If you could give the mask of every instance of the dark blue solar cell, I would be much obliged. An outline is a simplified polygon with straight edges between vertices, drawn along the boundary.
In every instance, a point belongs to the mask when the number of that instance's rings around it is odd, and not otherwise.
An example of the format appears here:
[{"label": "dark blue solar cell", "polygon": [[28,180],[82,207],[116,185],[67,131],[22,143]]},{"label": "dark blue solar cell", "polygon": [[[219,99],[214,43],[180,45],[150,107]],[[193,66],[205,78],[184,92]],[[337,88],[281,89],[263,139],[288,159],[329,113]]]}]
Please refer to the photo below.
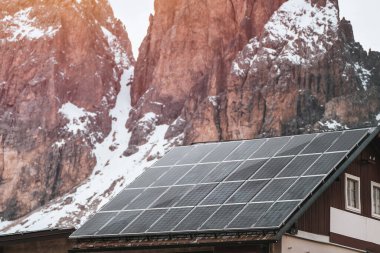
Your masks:
[{"label": "dark blue solar cell", "polygon": [[212,170],[211,173],[206,176],[202,181],[203,183],[207,182],[220,182],[222,181],[233,171],[243,162],[239,161],[235,161],[233,162],[223,162],[217,165],[217,167]]},{"label": "dark blue solar cell", "polygon": [[320,154],[314,154],[310,155],[304,155],[295,157],[295,159],[290,162],[286,167],[278,176],[279,177],[284,177],[301,176],[320,156]]},{"label": "dark blue solar cell", "polygon": [[128,186],[127,188],[144,188],[149,186],[153,183],[160,177],[166,173],[170,168],[171,167],[150,167],[152,168],[147,168],[140,176],[129,185]]},{"label": "dark blue solar cell", "polygon": [[324,133],[318,134],[316,138],[301,152],[302,154],[321,153],[326,152],[329,148],[336,140],[342,133],[340,132],[331,132],[327,133]]},{"label": "dark blue solar cell", "polygon": [[157,232],[161,233],[164,232],[168,232],[172,230],[175,226],[179,224],[179,222],[194,208],[191,207],[187,208],[174,208],[169,210],[164,216],[159,219],[157,223],[156,223],[150,228],[148,232],[153,232],[151,233]]},{"label": "dark blue solar cell", "polygon": [[224,180],[228,181],[233,181],[246,180],[248,179],[258,171],[267,160],[268,159],[258,159],[256,160],[248,160],[246,161],[242,164]]},{"label": "dark blue solar cell", "polygon": [[248,205],[243,211],[239,213],[227,227],[230,228],[249,228],[256,223],[265,212],[270,208],[273,203],[267,203],[269,202],[265,203],[253,203]]},{"label": "dark blue solar cell", "polygon": [[128,205],[124,208],[125,210],[138,209],[145,209],[151,205],[156,199],[168,189],[167,187],[161,187],[159,188],[149,188],[147,189],[134,200]]},{"label": "dark blue solar cell", "polygon": [[104,207],[100,210],[103,211],[114,211],[121,210],[135,198],[141,193],[143,192],[143,189],[128,189],[126,190],[125,190],[120,193],[114,198]]},{"label": "dark blue solar cell", "polygon": [[200,229],[201,230],[208,230],[223,229],[229,222],[233,220],[233,218],[245,207],[244,203],[239,205],[228,205],[222,206],[204,223]]},{"label": "dark blue solar cell", "polygon": [[173,186],[166,192],[154,202],[151,208],[159,208],[172,207],[190,190],[191,186]]},{"label": "dark blue solar cell", "polygon": [[152,186],[169,186],[173,185],[187,173],[193,166],[194,165],[182,165],[180,166],[175,166],[170,169],[165,175],[154,182]]},{"label": "dark blue solar cell", "polygon": [[305,175],[323,175],[328,174],[345,158],[347,153],[345,152],[342,152],[338,153],[328,153],[324,154],[306,171]]},{"label": "dark blue solar cell", "polygon": [[174,165],[181,159],[186,155],[192,151],[193,146],[185,146],[183,147],[176,147],[172,149],[154,164],[154,166],[169,166]]},{"label": "dark blue solar cell", "polygon": [[232,182],[230,183],[222,183],[217,186],[201,203],[201,205],[206,205],[221,204],[225,202],[239,187],[242,183],[243,182]]},{"label": "dark blue solar cell", "polygon": [[215,162],[219,162],[225,160],[228,155],[237,147],[238,147],[241,142],[237,142],[235,141],[236,142],[231,142],[219,143],[221,144],[217,147],[203,159],[202,158],[202,163]]},{"label": "dark blue solar cell", "polygon": [[225,159],[225,161],[238,160],[244,160],[250,157],[253,153],[257,151],[262,144],[267,140],[265,139],[259,139],[255,140],[249,140],[245,141],[236,149]]},{"label": "dark blue solar cell", "polygon": [[190,214],[180,222],[178,226],[173,230],[177,231],[194,231],[198,229],[217,209],[219,207],[215,206],[207,206],[205,207],[198,207],[194,208]]},{"label": "dark blue solar cell", "polygon": [[248,202],[269,182],[269,180],[257,180],[255,181],[249,181],[245,182],[243,186],[236,191],[230,198],[227,202],[228,203],[244,203]]},{"label": "dark blue solar cell", "polygon": [[323,176],[317,177],[319,176],[315,177],[301,177],[292,187],[287,190],[285,194],[281,197],[281,200],[292,200],[303,199],[305,198],[312,193],[312,191],[315,187],[321,183],[324,177]]},{"label": "dark blue solar cell", "polygon": [[89,220],[71,235],[74,237],[79,236],[93,235],[110,220],[117,215],[117,212],[108,212],[104,213],[98,213],[96,214]]},{"label": "dark blue solar cell", "polygon": [[188,184],[196,184],[200,182],[205,176],[211,172],[213,168],[214,168],[219,164],[215,163],[210,163],[208,164],[199,164],[194,167],[180,180],[176,183],[177,185]]},{"label": "dark blue solar cell", "polygon": [[105,226],[96,234],[98,235],[117,235],[139,215],[143,211],[125,211],[121,212]]},{"label": "dark blue solar cell", "polygon": [[279,158],[273,158],[268,161],[264,166],[262,166],[260,170],[251,177],[253,179],[261,179],[274,178],[280,171],[284,169],[287,164],[294,158],[292,157],[281,157]]},{"label": "dark blue solar cell", "polygon": [[214,143],[210,144],[201,144],[194,146],[194,147],[191,152],[190,152],[177,163],[178,164],[195,164],[199,162],[206,156],[211,152],[212,152],[214,148],[215,148],[220,144]]},{"label": "dark blue solar cell", "polygon": [[176,205],[177,206],[195,206],[201,201],[215,188],[217,184],[199,184],[201,185],[197,185],[186,194]]},{"label": "dark blue solar cell", "polygon": [[356,144],[358,144],[368,133],[368,129],[361,129],[359,130],[345,131],[338,139],[328,150],[328,152],[344,151],[348,151],[354,148]]},{"label": "dark blue solar cell", "polygon": [[276,156],[282,156],[297,155],[302,150],[314,139],[317,134],[310,134],[308,135],[301,135],[292,137],[290,141],[278,152]]},{"label": "dark blue solar cell", "polygon": [[147,210],[145,211],[122,231],[121,234],[134,234],[143,233],[147,231],[156,221],[160,219],[160,217],[164,215],[168,210],[166,209],[150,209],[152,210]]},{"label": "dark blue solar cell", "polygon": [[253,202],[275,201],[296,181],[296,178],[287,178],[283,179],[276,179],[270,182],[252,201]]},{"label": "dark blue solar cell", "polygon": [[300,202],[299,201],[295,201],[289,202],[291,201],[287,202],[276,202],[260,219],[254,226],[256,228],[277,228],[281,226],[297,207],[298,206]]},{"label": "dark blue solar cell", "polygon": [[269,139],[254,153],[250,156],[250,159],[255,158],[268,158],[273,156],[286,144],[287,144],[290,139],[290,137],[278,137],[280,138],[275,138]]}]

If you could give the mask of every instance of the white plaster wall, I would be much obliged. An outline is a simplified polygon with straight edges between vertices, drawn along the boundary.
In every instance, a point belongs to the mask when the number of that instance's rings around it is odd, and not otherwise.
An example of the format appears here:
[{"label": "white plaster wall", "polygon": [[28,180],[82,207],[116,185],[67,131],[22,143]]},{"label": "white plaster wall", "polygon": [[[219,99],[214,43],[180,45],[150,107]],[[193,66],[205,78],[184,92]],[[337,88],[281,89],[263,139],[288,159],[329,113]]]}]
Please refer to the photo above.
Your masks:
[{"label": "white plaster wall", "polygon": [[378,220],[369,218],[331,207],[330,212],[331,217],[330,220],[330,228],[331,232],[337,234],[376,244],[380,244],[380,221]]}]

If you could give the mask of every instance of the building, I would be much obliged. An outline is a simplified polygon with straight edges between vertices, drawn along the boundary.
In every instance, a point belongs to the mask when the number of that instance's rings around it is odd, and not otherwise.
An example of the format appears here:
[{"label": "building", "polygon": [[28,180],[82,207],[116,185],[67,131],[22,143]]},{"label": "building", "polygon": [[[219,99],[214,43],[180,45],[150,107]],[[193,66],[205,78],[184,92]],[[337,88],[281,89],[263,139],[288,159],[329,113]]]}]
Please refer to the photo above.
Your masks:
[{"label": "building", "polygon": [[329,253],[380,252],[380,145],[379,127],[323,133],[230,142],[197,144],[173,149],[121,192],[80,228],[70,236],[75,245],[70,252],[127,252],[142,253],[197,252],[290,253],[320,252]]},{"label": "building", "polygon": [[57,229],[53,230],[49,230],[30,232],[14,234],[2,235],[0,237],[0,253],[65,253],[73,247],[73,243],[68,240],[69,235],[75,231],[74,229]]}]

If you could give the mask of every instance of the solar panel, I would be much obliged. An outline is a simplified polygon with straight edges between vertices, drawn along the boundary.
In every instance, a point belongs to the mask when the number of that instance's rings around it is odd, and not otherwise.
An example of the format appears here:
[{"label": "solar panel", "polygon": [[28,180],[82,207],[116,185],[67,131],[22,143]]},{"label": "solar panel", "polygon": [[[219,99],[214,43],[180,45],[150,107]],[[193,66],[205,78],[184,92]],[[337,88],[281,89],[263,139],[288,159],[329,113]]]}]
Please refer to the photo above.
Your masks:
[{"label": "solar panel", "polygon": [[103,211],[116,211],[121,210],[135,198],[141,193],[143,192],[143,189],[126,189],[120,193],[111,201],[104,207],[100,210]]},{"label": "solar panel", "polygon": [[124,211],[126,212],[121,212],[115,217],[105,226],[98,232],[98,234],[107,235],[116,235],[118,234],[142,212],[143,211]]},{"label": "solar panel", "polygon": [[253,181],[249,181],[245,182],[243,186],[236,191],[230,198],[227,202],[228,203],[246,203],[250,201],[269,181],[270,180],[257,180]]},{"label": "solar panel", "polygon": [[192,211],[186,218],[184,218],[174,230],[177,231],[192,231],[196,230],[214,213],[218,207],[216,206],[204,206],[202,207],[197,207],[194,209]]},{"label": "solar panel", "polygon": [[255,140],[243,141],[240,146],[229,155],[225,160],[244,160],[249,158],[253,153],[257,151],[262,144],[267,140],[265,139],[257,139],[259,140]]},{"label": "solar panel", "polygon": [[298,206],[300,202],[298,201],[290,201],[288,202],[276,202],[260,219],[254,226],[254,227],[259,228],[273,228],[281,226],[285,221],[297,207]]},{"label": "solar panel", "polygon": [[202,158],[202,163],[214,162],[218,162],[222,161],[237,147],[238,147],[241,142],[224,142],[226,143],[222,143],[217,147],[203,159]]},{"label": "solar panel", "polygon": [[296,180],[296,178],[287,178],[283,179],[276,179],[270,182],[252,201],[252,202],[271,201],[275,201],[293,184]]},{"label": "solar panel", "polygon": [[134,234],[146,232],[167,210],[168,209],[150,209],[152,210],[147,210],[143,212],[140,216],[127,226],[121,233],[122,234]]},{"label": "solar panel", "polygon": [[241,165],[232,173],[227,177],[226,181],[232,181],[245,180],[249,179],[252,175],[256,173],[267,160],[268,159],[259,159],[255,160],[248,160],[246,161]]},{"label": "solar panel", "polygon": [[201,182],[220,182],[224,180],[230,173],[238,167],[241,163],[240,161],[234,161],[232,162],[223,162],[221,163],[207,175]]},{"label": "solar panel", "polygon": [[175,148],[169,152],[151,168],[147,170],[106,205],[99,212],[71,236],[78,237],[117,235],[122,236],[162,234],[178,234],[192,232],[238,231],[279,228],[306,198],[311,195],[335,167],[339,166],[355,147],[364,140],[373,129],[359,129],[288,137],[206,144],[197,144],[192,146]]},{"label": "solar panel", "polygon": [[210,219],[206,221],[204,225],[202,225],[201,229],[203,230],[218,229],[222,229],[243,209],[245,205],[244,204],[240,204],[238,205],[229,205],[221,206],[210,218]]},{"label": "solar panel", "polygon": [[209,174],[212,169],[218,165],[217,163],[211,163],[207,164],[199,164],[194,167],[178,182],[177,183],[178,185],[185,184],[194,184],[198,183],[208,174]]},{"label": "solar panel", "polygon": [[171,209],[153,225],[148,231],[149,232],[163,232],[163,231],[167,232],[172,230],[193,208],[188,207],[186,208],[175,208]]}]

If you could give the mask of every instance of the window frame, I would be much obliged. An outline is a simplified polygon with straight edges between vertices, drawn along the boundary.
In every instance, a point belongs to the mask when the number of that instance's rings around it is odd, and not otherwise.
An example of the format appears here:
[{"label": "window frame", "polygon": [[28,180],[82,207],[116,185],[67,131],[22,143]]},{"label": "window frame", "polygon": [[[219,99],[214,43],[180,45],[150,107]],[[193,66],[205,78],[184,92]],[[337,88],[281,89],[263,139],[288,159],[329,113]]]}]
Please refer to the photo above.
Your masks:
[{"label": "window frame", "polygon": [[380,214],[376,214],[374,209],[374,203],[375,205],[374,198],[374,189],[375,187],[380,189],[380,183],[379,183],[372,181],[371,182],[371,213],[372,217],[379,219],[380,219]]},{"label": "window frame", "polygon": [[[360,177],[355,176],[347,173],[345,173],[345,206],[346,210],[357,213],[361,214],[361,190],[360,181]],[[358,208],[350,206],[349,207],[348,196],[348,191],[347,193],[348,185],[348,181],[349,179],[358,182]]]}]

